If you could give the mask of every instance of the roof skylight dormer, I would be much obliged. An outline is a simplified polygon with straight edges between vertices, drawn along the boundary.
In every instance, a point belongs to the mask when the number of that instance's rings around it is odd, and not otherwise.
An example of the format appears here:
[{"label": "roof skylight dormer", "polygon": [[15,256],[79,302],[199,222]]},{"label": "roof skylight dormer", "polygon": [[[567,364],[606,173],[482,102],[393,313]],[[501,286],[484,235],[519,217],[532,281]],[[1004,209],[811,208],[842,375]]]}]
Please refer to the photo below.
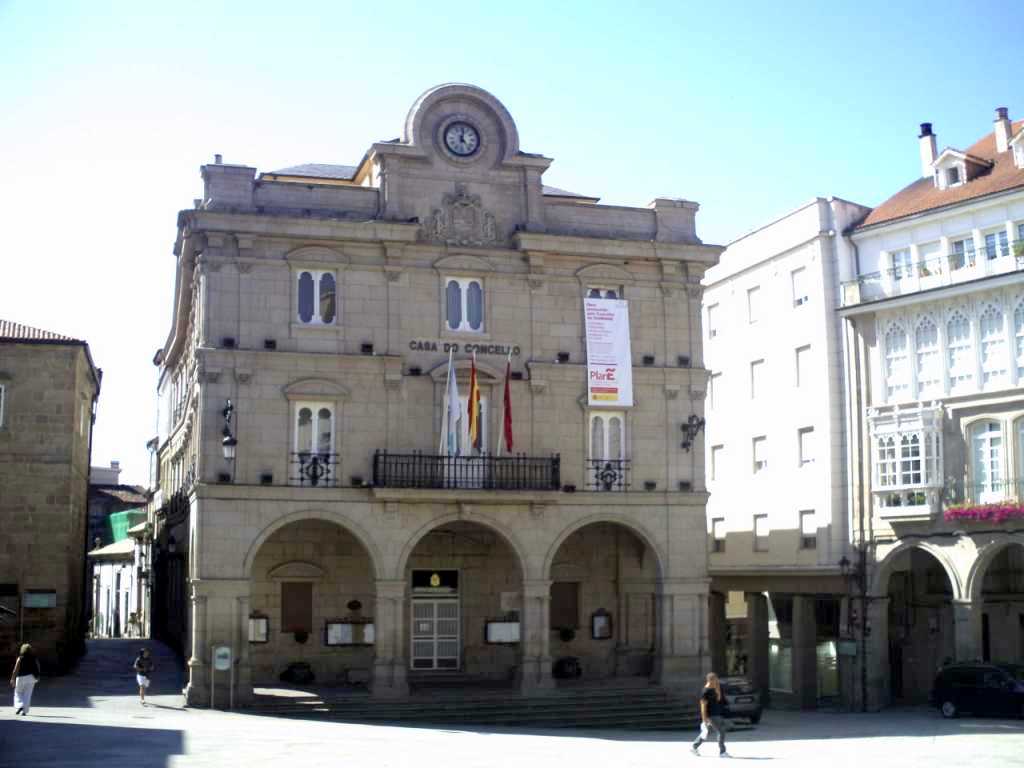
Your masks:
[{"label": "roof skylight dormer", "polygon": [[1009,141],[1009,146],[1012,151],[1015,166],[1020,169],[1024,169],[1024,127]]},{"label": "roof skylight dormer", "polygon": [[992,162],[952,148],[947,147],[939,155],[932,164],[935,184],[940,189],[946,189],[956,187],[966,183],[992,168]]}]

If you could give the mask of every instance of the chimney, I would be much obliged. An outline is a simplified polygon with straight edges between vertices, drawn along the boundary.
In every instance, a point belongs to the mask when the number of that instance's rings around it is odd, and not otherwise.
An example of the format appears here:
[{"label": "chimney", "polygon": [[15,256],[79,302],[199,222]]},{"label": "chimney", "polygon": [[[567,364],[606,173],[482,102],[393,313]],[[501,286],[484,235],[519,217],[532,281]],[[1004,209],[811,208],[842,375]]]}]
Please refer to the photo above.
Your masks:
[{"label": "chimney", "polygon": [[1012,124],[1008,116],[1008,111],[1006,107],[1000,107],[996,109],[995,130],[995,135],[996,149],[997,153],[1006,152],[1009,148],[1009,143],[1011,136],[1012,128]]},{"label": "chimney", "polygon": [[219,166],[223,162],[221,154],[215,154],[214,157],[214,163]]},{"label": "chimney", "polygon": [[921,169],[922,177],[932,177],[934,173],[932,164],[937,157],[937,151],[936,136],[932,133],[932,123],[921,123],[920,128],[919,143],[920,151]]}]

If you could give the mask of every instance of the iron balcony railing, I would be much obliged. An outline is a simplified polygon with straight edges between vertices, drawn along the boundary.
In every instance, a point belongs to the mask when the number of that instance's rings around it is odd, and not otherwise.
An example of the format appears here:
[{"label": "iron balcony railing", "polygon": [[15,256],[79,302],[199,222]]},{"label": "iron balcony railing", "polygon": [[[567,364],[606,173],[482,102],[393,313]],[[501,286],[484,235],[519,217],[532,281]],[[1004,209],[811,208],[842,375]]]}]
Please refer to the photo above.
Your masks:
[{"label": "iron balcony railing", "polygon": [[600,491],[626,491],[629,486],[628,478],[629,460],[624,459],[610,460],[591,459],[587,461],[588,488]]},{"label": "iron balcony railing", "polygon": [[948,505],[975,504],[984,504],[1004,502],[1014,502],[1019,503],[1024,501],[1024,480],[1007,480],[973,485],[964,485],[952,483],[946,485],[945,500]]},{"label": "iron balcony railing", "polygon": [[304,452],[291,453],[290,472],[290,484],[308,487],[338,487],[337,469],[338,461],[338,454],[334,453]]},{"label": "iron balcony railing", "polygon": [[417,452],[401,454],[378,450],[374,453],[372,484],[377,487],[435,489],[466,489],[520,491],[551,491],[561,489],[560,457],[557,453],[549,457],[533,457],[522,454],[506,456],[452,456]]}]

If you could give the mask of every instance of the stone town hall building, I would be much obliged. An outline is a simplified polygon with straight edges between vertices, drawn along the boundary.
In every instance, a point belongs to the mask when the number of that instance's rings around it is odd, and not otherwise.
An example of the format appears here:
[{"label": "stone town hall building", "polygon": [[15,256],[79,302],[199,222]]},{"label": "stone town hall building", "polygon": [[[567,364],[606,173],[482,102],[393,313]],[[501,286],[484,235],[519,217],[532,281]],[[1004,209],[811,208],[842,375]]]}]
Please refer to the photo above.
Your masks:
[{"label": "stone town hall building", "polygon": [[[203,166],[204,198],[178,218],[176,285],[171,333],[155,359],[160,369],[156,564],[157,631],[177,636],[188,656],[188,699],[207,701],[211,647],[229,644],[237,656],[237,700],[301,661],[325,684],[368,681],[375,695],[404,695],[410,681],[439,676],[508,681],[527,692],[552,686],[555,661],[576,657],[584,679],[636,676],[692,686],[708,666],[705,501],[702,436],[679,431],[692,417],[702,418],[705,381],[699,328],[701,277],[721,252],[695,236],[696,203],[661,197],[645,208],[598,205],[596,199],[542,185],[551,158],[521,151],[515,122],[497,98],[474,86],[448,84],[428,90],[411,106],[401,139],[372,144],[358,166],[305,165],[257,175],[255,167],[217,163]],[[583,297],[625,299],[631,323],[634,405],[628,408],[588,406]],[[469,451],[463,421],[450,456],[444,407],[450,348],[464,406],[473,350],[481,392],[482,450]],[[508,353],[514,440],[513,455],[497,456]],[[234,460],[226,459],[225,442],[237,441]]]}]

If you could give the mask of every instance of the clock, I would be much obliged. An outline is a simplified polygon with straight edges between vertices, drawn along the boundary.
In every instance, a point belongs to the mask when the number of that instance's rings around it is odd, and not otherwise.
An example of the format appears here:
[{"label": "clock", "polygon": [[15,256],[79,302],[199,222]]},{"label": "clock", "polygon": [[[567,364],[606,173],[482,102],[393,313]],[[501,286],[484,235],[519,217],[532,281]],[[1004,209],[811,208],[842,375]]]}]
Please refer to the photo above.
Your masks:
[{"label": "clock", "polygon": [[480,139],[477,130],[471,124],[461,121],[456,121],[451,123],[445,128],[443,137],[446,148],[458,157],[469,157],[477,151],[480,145]]}]

